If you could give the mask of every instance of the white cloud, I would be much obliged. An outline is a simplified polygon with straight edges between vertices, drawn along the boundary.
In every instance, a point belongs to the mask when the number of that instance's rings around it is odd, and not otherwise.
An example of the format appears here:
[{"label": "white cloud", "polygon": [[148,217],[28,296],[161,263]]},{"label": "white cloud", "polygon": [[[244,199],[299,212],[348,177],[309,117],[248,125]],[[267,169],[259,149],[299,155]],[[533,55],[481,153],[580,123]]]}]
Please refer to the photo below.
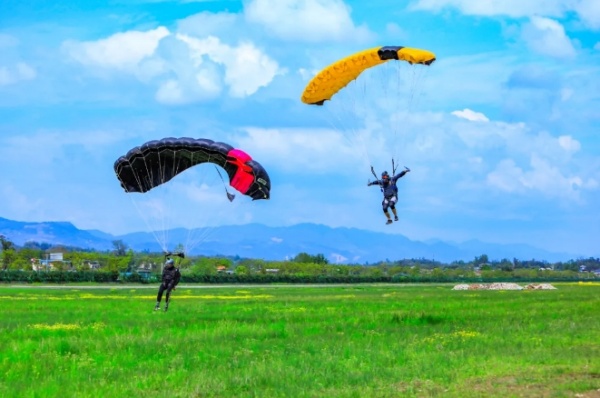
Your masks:
[{"label": "white cloud", "polygon": [[[277,63],[249,42],[245,42],[236,47],[230,46],[221,42],[218,38],[210,36],[204,39],[200,39],[178,33],[177,38],[188,45],[190,50],[190,56],[196,67],[202,66],[207,58],[225,68],[223,80],[228,87],[230,95],[234,97],[243,97],[253,94],[261,87],[268,85],[276,75],[285,72],[280,70]],[[208,86],[211,79],[207,80],[197,75],[196,84]]]},{"label": "white cloud", "polygon": [[240,15],[231,13],[224,12],[218,13],[202,12],[190,16],[178,21],[177,28],[178,33],[199,37],[204,37],[212,35],[217,35],[220,37],[230,31],[239,29],[241,23],[242,23]]},{"label": "white cloud", "polygon": [[331,253],[329,257],[332,258],[334,264],[341,264],[347,262],[348,260],[348,258],[340,254],[336,253]]},{"label": "white cloud", "polygon": [[459,111],[454,111],[450,113],[452,114],[460,118],[462,118],[471,121],[483,122],[487,122],[490,120],[482,113],[476,112],[471,110],[467,108],[463,109],[465,110]]},{"label": "white cloud", "polygon": [[529,170],[525,170],[517,166],[513,160],[509,159],[505,159],[498,164],[495,170],[489,173],[487,177],[487,182],[491,186],[507,192],[516,193],[538,192],[551,197],[557,197],[576,201],[580,201],[580,190],[584,188],[591,189],[595,189],[598,185],[596,181],[592,179],[585,181],[580,176],[568,176],[562,173],[560,168],[554,166],[547,160],[534,153],[530,158]]},{"label": "white cloud", "polygon": [[569,88],[562,88],[560,91],[560,97],[562,101],[567,101],[572,98],[573,94],[574,94],[574,90]]},{"label": "white cloud", "polygon": [[556,21],[546,18],[533,16],[530,20],[530,22],[524,25],[522,31],[522,37],[529,47],[534,51],[541,54],[558,58],[573,57],[575,54],[575,50],[562,25]]},{"label": "white cloud", "polygon": [[0,86],[5,86],[15,84],[23,81],[32,80],[37,77],[37,73],[35,69],[27,63],[20,61],[18,56],[9,61],[11,51],[19,45],[19,41],[16,37],[6,34],[0,33]]},{"label": "white cloud", "polygon": [[8,67],[0,67],[0,86],[14,84],[23,81],[35,79],[37,74],[34,68],[23,62],[20,62],[15,65]]},{"label": "white cloud", "polygon": [[157,48],[161,39],[169,35],[169,30],[164,27],[159,27],[155,29],[143,32],[141,31],[131,31],[115,34],[107,38],[96,41],[79,42],[75,41],[67,41],[63,43],[63,49],[75,60],[85,65],[106,68],[111,68],[129,71],[134,71],[141,61],[153,55]]},{"label": "white cloud", "polygon": [[580,18],[586,25],[593,29],[600,29],[600,2],[597,0],[580,0],[575,3],[574,9],[578,14]]},{"label": "white cloud", "polygon": [[44,209],[53,206],[47,202],[48,200],[42,195],[33,196],[19,191],[17,187],[4,183],[0,188],[0,194],[3,199],[3,207],[4,211],[9,211],[15,214],[21,220],[38,220],[44,216]]},{"label": "white cloud", "polygon": [[93,42],[64,42],[63,47],[72,58],[84,65],[134,74],[141,82],[158,85],[155,97],[157,101],[168,104],[179,104],[216,98],[226,87],[230,96],[240,98],[254,94],[259,88],[267,86],[275,76],[285,73],[276,62],[251,42],[246,41],[234,46],[223,43],[219,38],[212,36],[199,38],[183,34],[170,34],[166,28],[161,27],[145,32],[133,31],[121,33]]},{"label": "white cloud", "polygon": [[438,12],[446,8],[456,8],[461,12],[468,15],[493,16],[498,15],[505,15],[511,17],[524,17],[537,14],[548,16],[559,16],[569,9],[569,2],[562,0],[490,0],[484,1],[462,0],[417,0],[411,8],[425,10],[430,10]]},{"label": "white cloud", "polygon": [[574,153],[580,150],[581,146],[581,144],[570,136],[567,136],[563,135],[558,138],[558,142],[561,148],[562,147],[566,151],[570,153]]},{"label": "white cloud", "polygon": [[4,34],[0,33],[0,49],[5,48],[13,47],[18,45],[19,44],[19,40],[13,36],[6,34]]},{"label": "white cloud", "polygon": [[580,20],[587,26],[593,29],[600,29],[600,3],[596,0],[490,0],[483,1],[465,0],[417,0],[411,7],[412,9],[423,10],[430,10],[435,12],[439,12],[448,8],[455,8],[460,12],[467,15],[486,16],[490,17],[495,16],[505,16],[516,18],[538,16],[560,18],[566,17],[570,13],[576,13]]},{"label": "white cloud", "polygon": [[248,136],[235,139],[239,146],[248,150],[255,158],[260,160],[263,165],[270,164],[277,165],[281,170],[310,173],[316,171],[321,171],[333,168],[346,167],[350,165],[355,165],[358,153],[357,148],[350,145],[340,132],[334,130],[284,129],[269,129],[253,127],[249,127],[244,129]]},{"label": "white cloud", "polygon": [[276,237],[272,237],[271,240],[272,242],[277,243],[282,243],[283,241],[283,239],[281,238]]},{"label": "white cloud", "polygon": [[324,41],[337,41],[350,39],[357,40],[365,40],[371,35],[365,27],[355,27],[350,16],[350,8],[341,0],[254,0],[245,5],[244,14],[247,21],[261,25],[281,39],[313,42]]},{"label": "white cloud", "polygon": [[388,35],[396,37],[399,41],[401,39],[405,41],[408,37],[408,35],[398,24],[394,23],[388,23],[385,30]]},{"label": "white cloud", "polygon": [[85,156],[99,156],[107,148],[112,149],[116,143],[135,135],[135,132],[111,131],[93,130],[79,131],[41,131],[31,135],[19,134],[10,135],[0,140],[0,157],[9,161],[22,161],[24,152],[28,153],[26,165],[35,168],[44,169],[46,165],[51,165],[56,159],[69,158],[65,154],[65,148],[74,147],[79,147],[84,150]]},{"label": "white cloud", "polygon": [[156,93],[155,97],[158,102],[168,104],[180,104],[186,102],[184,94],[183,89],[177,80],[170,79],[162,83],[161,83]]}]

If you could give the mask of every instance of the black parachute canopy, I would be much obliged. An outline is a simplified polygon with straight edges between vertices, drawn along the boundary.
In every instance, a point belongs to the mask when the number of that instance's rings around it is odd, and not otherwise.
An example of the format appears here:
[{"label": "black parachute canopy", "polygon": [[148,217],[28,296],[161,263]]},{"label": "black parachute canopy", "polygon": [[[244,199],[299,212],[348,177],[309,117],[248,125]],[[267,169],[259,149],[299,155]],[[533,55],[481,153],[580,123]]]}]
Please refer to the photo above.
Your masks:
[{"label": "black parachute canopy", "polygon": [[241,193],[251,197],[255,200],[262,199],[269,199],[271,186],[269,177],[265,169],[248,154],[225,143],[219,142],[204,138],[195,139],[187,137],[177,138],[170,137],[157,140],[153,140],[128,151],[126,155],[119,157],[114,164],[114,170],[125,192],[134,192],[145,193],[156,187],[169,181],[180,173],[196,165],[209,162],[222,167],[228,175],[230,185]]}]

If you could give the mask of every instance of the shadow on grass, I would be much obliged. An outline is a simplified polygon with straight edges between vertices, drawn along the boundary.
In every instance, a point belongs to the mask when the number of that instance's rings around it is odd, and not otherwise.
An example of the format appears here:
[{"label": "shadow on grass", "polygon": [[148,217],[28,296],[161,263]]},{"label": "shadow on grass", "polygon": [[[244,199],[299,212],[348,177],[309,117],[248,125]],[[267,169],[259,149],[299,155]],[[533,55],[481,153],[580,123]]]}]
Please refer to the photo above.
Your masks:
[{"label": "shadow on grass", "polygon": [[391,319],[392,323],[400,324],[405,325],[435,325],[439,324],[443,322],[443,318],[438,316],[428,315],[422,312],[420,313],[397,313],[393,314]]}]

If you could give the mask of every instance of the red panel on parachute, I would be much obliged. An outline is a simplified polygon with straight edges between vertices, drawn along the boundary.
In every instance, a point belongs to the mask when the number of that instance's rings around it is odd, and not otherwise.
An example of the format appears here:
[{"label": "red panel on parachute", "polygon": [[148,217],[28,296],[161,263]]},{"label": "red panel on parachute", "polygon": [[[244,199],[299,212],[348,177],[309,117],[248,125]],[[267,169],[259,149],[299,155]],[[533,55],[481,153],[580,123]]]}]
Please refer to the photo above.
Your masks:
[{"label": "red panel on parachute", "polygon": [[252,173],[252,168],[245,163],[252,160],[251,156],[244,152],[238,149],[233,149],[227,153],[228,158],[227,162],[237,166],[237,170],[234,176],[230,181],[230,185],[243,194],[246,193],[254,181],[254,177]]}]

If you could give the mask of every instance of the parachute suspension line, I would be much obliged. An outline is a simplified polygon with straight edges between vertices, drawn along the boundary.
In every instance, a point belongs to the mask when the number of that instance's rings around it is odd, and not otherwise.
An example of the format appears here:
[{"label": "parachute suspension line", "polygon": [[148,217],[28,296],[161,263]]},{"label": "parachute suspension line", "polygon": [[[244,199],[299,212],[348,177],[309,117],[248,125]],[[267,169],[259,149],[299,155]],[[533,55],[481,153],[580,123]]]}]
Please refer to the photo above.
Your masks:
[{"label": "parachute suspension line", "polygon": [[[205,225],[201,228],[196,226],[192,226],[187,229],[186,239],[184,245],[183,243],[185,252],[190,253],[192,249],[199,245],[203,241],[208,229],[213,228],[209,226],[205,218],[200,224]],[[201,185],[204,184],[210,185],[207,181],[208,173],[202,173],[202,177]],[[211,156],[209,153],[207,160],[207,162],[210,162]],[[206,215],[212,212],[200,212]],[[191,156],[193,161],[195,156],[195,154]]]},{"label": "parachute suspension line", "polygon": [[234,200],[235,196],[235,195],[230,193],[227,189],[226,184],[217,166],[216,165],[214,166],[223,184],[224,189],[226,193],[226,195],[229,201],[231,202]]},{"label": "parachute suspension line", "polygon": [[[369,146],[369,142],[365,141],[365,136],[363,135],[368,133],[368,129],[365,127],[362,132],[359,128],[353,126],[360,126],[359,122],[360,118],[358,116],[365,105],[367,101],[366,100],[369,95],[369,84],[368,79],[364,79],[358,80],[358,79],[351,83],[352,84],[358,85],[357,96],[352,98],[353,100],[353,105],[349,112],[355,117],[352,127],[352,132],[355,138],[355,142],[354,145],[358,146],[362,152],[362,154],[367,163],[371,165],[373,164],[370,157]],[[346,90],[347,92],[352,93],[352,90]]]},{"label": "parachute suspension line", "polygon": [[406,92],[406,96],[397,96],[398,102],[398,109],[405,109],[403,120],[398,120],[398,135],[400,139],[399,145],[395,147],[395,152],[392,156],[396,159],[402,158],[401,154],[406,154],[406,150],[403,151],[402,146],[406,146],[412,131],[415,128],[407,128],[410,124],[410,120],[408,120],[408,116],[413,114],[417,110],[424,95],[424,90],[420,88],[424,85],[430,70],[430,66],[420,65],[409,65],[402,63],[398,66],[397,76],[398,90],[402,90]]},{"label": "parachute suspension line", "polygon": [[[400,131],[402,130],[406,130],[406,121],[402,122],[400,115],[393,115],[392,117],[396,118],[395,123],[396,128],[394,130],[394,140],[391,148],[393,176],[396,172],[395,159],[398,158],[399,153],[403,153],[401,148],[406,146],[406,131]],[[402,70],[406,65],[401,62],[394,62],[394,69],[393,77],[395,85],[394,89],[397,93],[401,93],[403,72]],[[392,109],[404,109],[402,106],[403,95],[390,95],[387,97],[391,99],[395,98],[395,102]],[[411,112],[409,111],[405,111],[404,119]]]},{"label": "parachute suspension line", "polygon": [[[201,232],[193,235],[194,236],[189,235],[188,243],[186,241],[186,246],[190,251],[201,244],[215,231],[216,227],[210,224],[206,218],[203,223],[204,227],[199,231]],[[231,194],[228,191],[224,179],[217,166],[214,166],[222,182],[227,196],[227,197],[231,203],[232,199],[229,199]],[[210,214],[216,217],[224,210],[222,210],[216,213],[211,211]],[[211,159],[212,155],[209,153],[207,161],[208,163],[212,163]],[[225,164],[220,164],[220,166],[224,168]],[[198,229],[195,230],[198,231]]]},{"label": "parachute suspension line", "polygon": [[[255,176],[250,190],[244,194],[255,199],[268,199],[268,191],[270,184],[268,176],[260,164],[247,164],[248,170],[239,163],[244,159],[244,152],[240,150],[233,151],[230,145],[205,139],[182,138],[178,139],[170,137],[162,140],[154,140],[128,151],[126,155],[118,158],[114,165],[115,172],[130,200],[146,226],[147,232],[152,235],[163,252],[185,253],[185,247],[192,248],[189,243],[193,240],[190,231],[199,234],[208,235],[210,229],[223,225],[224,221],[217,218],[219,211],[230,211],[233,195],[225,184],[230,181],[217,169],[217,173],[211,172],[210,165],[197,166],[206,163],[223,166],[228,174],[243,172]],[[189,198],[197,205],[188,211],[183,206]],[[223,184],[228,200],[226,201],[217,185]],[[167,228],[167,213],[176,223]],[[166,235],[172,235],[178,242],[167,242]],[[188,169],[192,169],[173,182],[168,182]],[[163,201],[165,194],[171,195],[173,200]],[[204,218],[212,218],[210,222],[204,223]],[[233,205],[240,202],[239,197]],[[173,227],[186,228],[177,230]],[[226,216],[233,218],[235,214]],[[222,206],[226,203],[227,210]],[[205,182],[201,179],[212,180]],[[189,227],[203,227],[191,229]]]},{"label": "parachute suspension line", "polygon": [[[159,205],[163,215],[160,219],[162,224],[159,232],[161,233],[164,244],[164,246],[168,248],[168,244],[170,240],[169,231],[173,225],[173,216],[172,211],[169,211],[173,208],[165,203],[172,203],[175,198],[173,198],[174,194],[170,188],[165,186],[164,189],[157,190],[157,193],[163,193],[159,199],[161,203],[157,204]],[[171,178],[177,174],[179,170],[179,162],[171,161],[171,171],[167,170],[168,165],[167,157],[160,157],[164,153],[160,151],[158,152],[159,164],[159,169],[161,185],[165,183],[167,179],[166,176],[171,176]],[[177,159],[176,150],[172,150],[171,159]]]},{"label": "parachute suspension line", "polygon": [[[139,215],[146,225],[147,230],[151,231],[152,235],[163,251],[166,251],[166,246],[164,240],[161,240],[158,234],[149,221],[149,219],[144,212],[140,207],[137,201],[135,200],[133,195],[128,195],[132,203]],[[137,184],[140,191],[144,191],[143,190],[144,185],[142,181],[142,177],[135,172],[133,174]],[[148,167],[145,157],[142,157],[147,174],[149,176],[149,180],[154,180],[154,176],[152,172],[151,168]]]},{"label": "parachute suspension line", "polygon": [[403,94],[406,92],[406,87],[402,84],[404,73],[403,69],[413,67],[401,61],[390,60],[374,71],[379,74],[376,80],[380,86],[381,94],[380,98],[383,103],[382,108],[384,111],[385,119],[389,127],[389,134],[385,135],[390,138],[387,144],[388,151],[387,152],[392,160],[392,170],[394,176],[395,174],[394,162],[405,146],[406,134],[402,131],[406,129],[406,123],[404,120],[408,113],[403,103],[407,97]]},{"label": "parachute suspension line", "polygon": [[[218,226],[212,225],[215,223],[209,222],[217,219],[226,211],[231,211],[235,212],[238,206],[239,206],[245,201],[240,198],[234,201],[235,195],[229,192],[225,179],[216,164],[215,164],[215,168],[220,178],[226,192],[227,198],[227,206],[219,206],[218,211],[209,211],[204,213],[209,216],[204,219],[202,223],[204,225],[201,229],[197,227],[192,233],[191,229],[188,233],[188,238],[185,244],[186,251],[189,252],[203,243],[218,229]],[[211,161],[212,155],[208,154],[207,163],[214,163]],[[211,173],[203,173],[203,177],[208,177]],[[225,168],[227,160],[225,163],[218,165]]]},{"label": "parachute suspension line", "polygon": [[155,230],[148,220],[148,218],[144,216],[144,212],[143,212],[138,204],[135,200],[131,195],[127,195],[130,197],[131,202],[138,213],[140,217],[144,222],[146,225],[147,230],[151,232],[154,238],[159,245],[163,251],[167,251],[166,245],[163,242],[159,237]]},{"label": "parachute suspension line", "polygon": [[[343,120],[347,124],[353,117],[361,122],[350,125],[355,128],[355,141],[362,141],[361,147],[368,159],[370,153],[366,151],[365,139],[369,143],[368,150],[377,151],[377,158],[393,159],[394,165],[404,158],[397,155],[410,153],[401,140],[408,140],[410,128],[412,121],[407,118],[412,106],[406,107],[407,100],[411,105],[417,92],[415,84],[410,85],[410,73],[405,73],[402,69],[421,72],[420,68],[428,68],[431,63],[435,61],[435,55],[427,50],[396,46],[386,46],[356,52],[327,66],[311,79],[300,98],[305,104],[322,104],[326,101],[336,104],[342,103],[341,107],[355,108],[343,115]],[[362,108],[353,101],[353,96],[357,99],[363,99]],[[343,134],[351,131],[348,129],[342,129]],[[392,56],[392,52],[396,52],[396,56]]]},{"label": "parachute suspension line", "polygon": [[339,98],[328,101],[323,105],[327,110],[331,117],[326,119],[334,131],[338,131],[351,150],[359,150],[359,155],[365,160],[367,164],[372,164],[368,148],[368,142],[365,141],[364,132],[361,132],[359,115],[361,115],[365,103],[365,99],[368,94],[367,84],[357,79],[348,84],[353,86],[351,90],[345,90],[336,94]]},{"label": "parachute suspension line", "polygon": [[[175,199],[173,191],[167,187],[163,188],[164,195],[160,198],[161,200],[160,206],[164,216],[161,218],[162,224],[160,229],[165,247],[170,240],[169,233],[170,229],[174,226],[174,215],[172,211],[173,207],[165,203],[172,203]],[[171,179],[180,172],[180,160],[176,157],[177,150],[173,149],[171,157],[173,159],[177,159],[177,161],[170,162],[171,164],[171,170],[166,170],[169,164],[168,157],[163,160],[160,156],[164,152],[158,151],[159,163],[159,169],[161,185],[165,183],[169,175]],[[162,190],[158,190],[159,193]]]},{"label": "parachute suspension line", "polygon": [[364,141],[361,139],[360,135],[352,126],[348,126],[349,123],[346,118],[339,116],[344,112],[333,109],[336,106],[328,106],[329,104],[325,104],[327,111],[331,116],[330,118],[325,118],[330,127],[333,131],[337,132],[350,149],[354,149],[358,148],[360,152],[359,155],[366,159],[368,164],[370,164],[368,152],[365,149]]}]

